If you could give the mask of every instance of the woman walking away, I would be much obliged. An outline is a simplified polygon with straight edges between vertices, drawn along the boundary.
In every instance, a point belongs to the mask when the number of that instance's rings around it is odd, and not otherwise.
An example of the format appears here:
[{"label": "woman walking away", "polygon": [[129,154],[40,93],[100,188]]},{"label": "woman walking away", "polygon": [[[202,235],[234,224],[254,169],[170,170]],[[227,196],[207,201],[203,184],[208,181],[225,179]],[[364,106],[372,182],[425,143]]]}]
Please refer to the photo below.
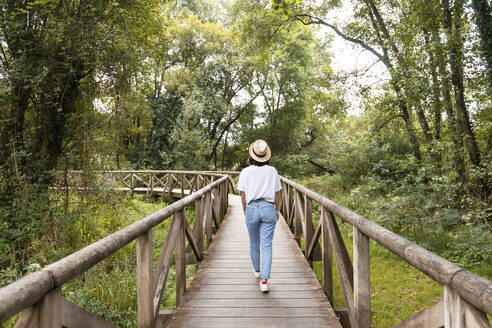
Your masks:
[{"label": "woman walking away", "polygon": [[[270,277],[270,272],[272,260],[272,243],[276,222],[279,216],[278,210],[279,208],[281,184],[277,170],[273,167],[269,165],[271,155],[271,151],[267,143],[263,140],[259,139],[252,143],[249,148],[248,166],[241,172],[237,188],[240,192],[245,218],[250,240],[250,254],[253,265],[254,276],[259,279],[261,275],[260,288],[261,292],[268,292],[269,290],[267,281]],[[260,269],[260,245],[261,247],[261,272]]]}]

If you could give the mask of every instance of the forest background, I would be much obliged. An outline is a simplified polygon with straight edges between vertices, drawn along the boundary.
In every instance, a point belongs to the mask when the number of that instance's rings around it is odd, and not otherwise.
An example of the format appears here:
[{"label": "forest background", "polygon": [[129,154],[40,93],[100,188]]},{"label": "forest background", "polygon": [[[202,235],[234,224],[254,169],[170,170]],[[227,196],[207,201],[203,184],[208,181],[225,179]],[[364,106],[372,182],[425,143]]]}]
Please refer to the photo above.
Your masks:
[{"label": "forest background", "polygon": [[[256,1],[158,0],[80,2],[45,0],[26,1],[2,0],[0,17],[0,287],[126,225],[132,215],[125,212],[128,207],[156,209],[156,204],[136,204],[124,197],[108,193],[92,173],[98,170],[131,169],[240,170],[245,164],[249,142],[262,137],[273,149],[272,163],[282,175],[292,178],[434,252],[485,277],[492,278],[492,18],[489,0],[394,1],[390,0]],[[333,43],[335,36],[370,59],[349,71],[333,69]],[[87,185],[100,187],[89,192],[58,192],[51,188],[61,175],[72,170],[83,170]],[[351,14],[337,20],[337,14],[348,5]]]}]

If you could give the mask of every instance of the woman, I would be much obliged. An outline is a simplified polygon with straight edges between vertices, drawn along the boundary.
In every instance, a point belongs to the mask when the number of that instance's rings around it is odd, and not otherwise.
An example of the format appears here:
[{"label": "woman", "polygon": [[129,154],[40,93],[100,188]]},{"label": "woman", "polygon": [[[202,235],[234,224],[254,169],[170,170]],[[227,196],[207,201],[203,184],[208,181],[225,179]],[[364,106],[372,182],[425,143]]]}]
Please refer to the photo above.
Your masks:
[{"label": "woman", "polygon": [[[267,281],[270,277],[270,273],[272,258],[272,243],[276,222],[279,216],[278,210],[279,208],[281,186],[279,176],[275,168],[269,165],[269,161],[271,156],[271,151],[267,143],[263,140],[259,139],[252,143],[249,148],[249,155],[248,164],[250,165],[241,171],[237,188],[240,192],[241,199],[248,229],[250,241],[250,254],[254,270],[254,274],[257,279],[261,276],[260,287],[261,292],[268,292],[269,290]],[[260,244],[261,246],[261,272],[260,269]]]}]

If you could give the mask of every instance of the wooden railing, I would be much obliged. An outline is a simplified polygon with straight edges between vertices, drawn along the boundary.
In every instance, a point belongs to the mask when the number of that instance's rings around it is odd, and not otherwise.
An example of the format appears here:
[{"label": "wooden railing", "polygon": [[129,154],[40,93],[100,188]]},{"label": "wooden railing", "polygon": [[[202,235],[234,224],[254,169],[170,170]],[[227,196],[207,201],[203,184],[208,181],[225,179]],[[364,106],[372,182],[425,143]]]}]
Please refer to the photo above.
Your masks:
[{"label": "wooden railing", "polygon": [[[154,327],[156,323],[164,320],[167,315],[159,312],[161,300],[166,284],[174,253],[176,273],[176,307],[180,303],[186,290],[186,244],[186,240],[196,260],[200,261],[203,256],[203,250],[211,244],[213,225],[218,229],[228,208],[228,196],[231,179],[227,176],[209,175],[217,179],[188,196],[183,198],[129,226],[106,237],[46,267],[0,289],[0,323],[4,322],[19,312],[23,311],[14,327],[41,327],[45,328],[62,327],[114,327],[106,321],[93,315],[62,297],[61,287],[101,261],[136,239],[137,279],[138,319],[138,327]],[[172,216],[172,220],[154,271],[153,267],[152,240],[152,229]],[[195,224],[191,230],[184,210],[193,203],[195,207]],[[184,176],[191,173],[174,171],[166,176],[181,176],[181,185],[196,188],[192,181],[184,181]],[[127,178],[135,176],[136,172],[127,172],[117,171]],[[201,178],[194,178],[197,185],[203,186]],[[195,173],[197,177],[204,174]]]},{"label": "wooden railing", "polygon": [[[317,253],[321,253],[322,269],[322,287],[332,305],[333,303],[332,263],[333,253],[337,267],[351,328],[366,328],[371,326],[370,288],[370,272],[369,239],[374,240],[440,284],[444,287],[443,300],[435,304],[397,325],[398,328],[411,327],[445,328],[472,327],[491,327],[484,312],[492,313],[492,282],[476,275],[432,253],[396,234],[320,195],[300,185],[282,177],[281,181],[283,186],[281,201],[281,212],[299,244],[301,246],[301,235],[304,241],[303,252],[311,264]],[[335,219],[335,215],[353,227],[353,264],[350,258]],[[320,219],[315,229],[313,225],[313,201],[320,205]],[[321,250],[318,244],[321,239]]]},{"label": "wooden railing", "polygon": [[[227,173],[208,171],[186,171],[164,170],[113,170],[109,171],[94,171],[90,172],[78,171],[59,172],[56,181],[56,189],[85,189],[90,176],[100,179],[103,183],[103,188],[112,188],[113,190],[129,192],[130,194],[139,193],[149,195],[159,194],[163,200],[175,197],[181,198],[198,190],[204,186],[225,175]],[[231,187],[235,190],[234,181],[230,179]]]}]

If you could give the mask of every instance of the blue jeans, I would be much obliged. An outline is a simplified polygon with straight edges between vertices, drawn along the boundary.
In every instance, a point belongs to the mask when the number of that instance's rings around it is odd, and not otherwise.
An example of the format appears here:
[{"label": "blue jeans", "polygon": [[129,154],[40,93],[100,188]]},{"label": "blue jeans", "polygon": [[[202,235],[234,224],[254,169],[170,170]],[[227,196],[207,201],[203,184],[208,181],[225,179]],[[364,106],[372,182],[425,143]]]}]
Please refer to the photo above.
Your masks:
[{"label": "blue jeans", "polygon": [[258,199],[250,202],[246,207],[245,217],[250,239],[250,254],[255,272],[256,271],[260,270],[260,244],[261,246],[261,279],[270,279],[270,274],[272,258],[272,244],[277,218],[275,208],[273,204],[262,199]]}]

